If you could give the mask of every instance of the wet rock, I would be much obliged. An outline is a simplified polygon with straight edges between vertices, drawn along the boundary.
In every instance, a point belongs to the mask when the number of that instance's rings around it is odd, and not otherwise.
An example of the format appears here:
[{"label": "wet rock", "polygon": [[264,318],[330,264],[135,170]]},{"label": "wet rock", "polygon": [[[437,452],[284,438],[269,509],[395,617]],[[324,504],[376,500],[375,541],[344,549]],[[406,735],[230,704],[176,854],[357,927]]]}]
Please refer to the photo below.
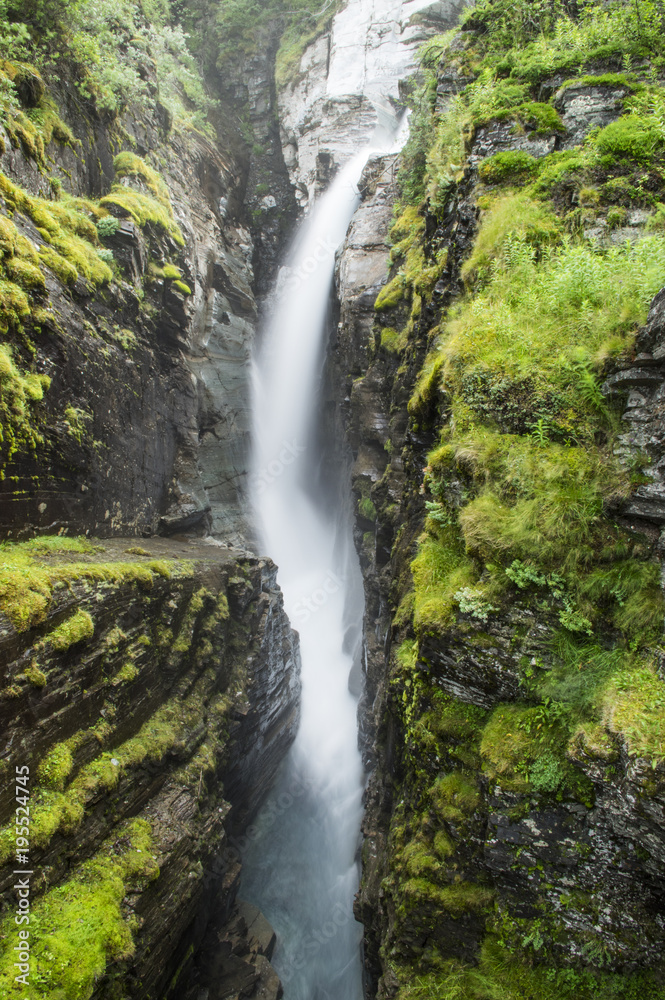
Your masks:
[{"label": "wet rock", "polygon": [[630,92],[626,86],[590,86],[580,83],[567,86],[556,93],[554,100],[554,105],[561,115],[566,134],[557,144],[558,149],[571,149],[582,144],[587,135],[593,128],[607,126],[623,113],[623,102]]},{"label": "wet rock", "polygon": [[[88,782],[75,835],[57,828],[49,841],[33,849],[31,859],[40,875],[33,883],[33,900],[70,878],[75,867],[94,855],[127,819],[138,817],[149,822],[158,877],[133,888],[124,901],[124,917],[136,922],[136,951],[131,957],[114,963],[96,985],[95,1000],[107,997],[111,982],[132,983],[132,995],[143,1000],[153,995],[171,999],[190,974],[192,959],[209,932],[231,943],[215,950],[215,982],[208,984],[211,996],[245,996],[256,984],[262,991],[253,995],[278,998],[280,986],[267,961],[274,946],[274,933],[260,913],[246,903],[234,910],[240,872],[240,854],[233,833],[255,812],[296,732],[299,698],[299,651],[275,583],[275,567],[226,548],[199,541],[152,539],[137,550],[134,539],[116,539],[80,559],[89,563],[93,581],[74,581],[69,589],[56,591],[45,622],[19,633],[7,620],[0,621],[0,691],[12,688],[12,698],[0,697],[3,754],[12,767],[19,758],[37,777],[37,765],[54,746],[75,735],[72,779],[89,763],[114,755],[123,760],[116,782]],[[92,615],[95,631],[86,641],[63,651],[50,647],[38,654],[46,683],[36,688],[25,673],[41,637],[82,609]],[[192,696],[199,706],[165,752],[150,751],[131,763],[122,754],[128,740],[139,744],[145,731],[188,713]],[[100,560],[106,565],[160,566],[149,587],[130,582],[95,581],[94,570]],[[1,908],[12,905],[12,864],[0,867]],[[0,800],[0,822],[6,822],[15,804],[4,788]],[[245,600],[226,603],[235,580],[244,580]]]}]

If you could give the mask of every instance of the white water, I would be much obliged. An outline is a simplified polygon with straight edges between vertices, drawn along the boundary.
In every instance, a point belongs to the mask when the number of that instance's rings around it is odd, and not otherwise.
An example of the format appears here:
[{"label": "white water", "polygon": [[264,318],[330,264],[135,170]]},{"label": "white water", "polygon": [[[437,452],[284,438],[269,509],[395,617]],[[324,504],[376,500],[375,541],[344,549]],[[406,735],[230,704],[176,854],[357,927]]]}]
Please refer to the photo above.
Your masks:
[{"label": "white water", "polygon": [[273,964],[283,983],[285,1000],[359,1000],[362,996],[360,949],[362,929],[353,919],[352,906],[359,876],[356,858],[362,809],[363,771],[357,744],[356,700],[349,691],[349,675],[359,659],[363,609],[362,582],[352,538],[350,511],[335,510],[334,498],[320,496],[315,476],[321,457],[313,453],[313,434],[318,418],[317,400],[335,255],[359,201],[356,185],[370,152],[369,148],[343,168],[302,226],[280,282],[281,287],[256,366],[254,405],[254,501],[261,532],[261,549],[277,563],[287,614],[300,635],[302,662],[302,718],[299,731],[271,799],[248,834],[249,845],[243,857],[242,897],[259,906],[279,934]]}]

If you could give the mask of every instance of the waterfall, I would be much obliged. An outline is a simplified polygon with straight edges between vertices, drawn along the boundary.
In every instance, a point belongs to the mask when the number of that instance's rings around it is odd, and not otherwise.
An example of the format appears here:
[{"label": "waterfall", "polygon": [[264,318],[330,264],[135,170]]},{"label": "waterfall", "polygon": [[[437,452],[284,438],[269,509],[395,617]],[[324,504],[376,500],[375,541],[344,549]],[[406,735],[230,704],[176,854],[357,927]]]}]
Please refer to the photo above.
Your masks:
[{"label": "waterfall", "polygon": [[363,609],[362,579],[352,537],[351,510],[340,510],[316,488],[316,468],[322,457],[315,454],[313,435],[318,419],[317,403],[335,255],[359,201],[357,186],[369,149],[353,158],[339,173],[303,223],[279,280],[274,310],[264,333],[261,353],[255,365],[253,498],[261,535],[261,549],[277,563],[287,612],[300,637],[302,660],[302,717],[299,731],[273,794],[248,834],[243,863],[242,897],[259,906],[279,934],[273,964],[283,983],[285,1000],[359,1000],[362,996],[360,949],[362,929],[353,919],[353,897],[358,885],[357,853],[362,807],[363,771],[357,744],[356,698],[349,691],[349,676],[360,659]]}]

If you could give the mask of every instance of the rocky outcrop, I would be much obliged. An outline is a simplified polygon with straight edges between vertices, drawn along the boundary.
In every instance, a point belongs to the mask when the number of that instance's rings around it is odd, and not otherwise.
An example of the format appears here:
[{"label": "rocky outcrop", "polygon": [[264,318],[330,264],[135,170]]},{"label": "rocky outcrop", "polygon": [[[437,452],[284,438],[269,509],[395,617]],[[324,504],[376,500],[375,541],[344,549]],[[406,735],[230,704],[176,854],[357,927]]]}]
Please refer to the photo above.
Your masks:
[{"label": "rocky outcrop", "polygon": [[626,408],[623,415],[624,433],[619,435],[616,448],[617,454],[627,463],[638,461],[642,463],[644,482],[637,487],[624,511],[628,517],[642,519],[655,525],[660,529],[665,525],[665,484],[663,480],[663,467],[665,461],[662,413],[665,373],[663,362],[665,355],[665,290],[653,300],[646,327],[637,341],[634,364],[610,376],[602,388],[607,397],[626,400]]},{"label": "rocky outcrop", "polygon": [[[261,918],[235,902],[241,867],[237,838],[259,807],[298,728],[300,690],[298,641],[284,613],[274,565],[251,554],[245,483],[249,449],[250,359],[256,320],[254,249],[243,204],[248,160],[232,113],[218,105],[214,116],[225,142],[174,124],[157,98],[113,121],[71,87],[55,84],[50,95],[58,99],[57,140],[33,130],[0,135],[0,223],[3,275],[0,392],[1,533],[7,539],[0,576],[0,774],[29,767],[31,904],[35,919],[31,971],[64,995],[113,1000],[119,995],[145,998],[253,996],[278,998],[282,989],[268,962],[273,944]],[[14,934],[14,788],[4,779],[0,801],[0,873],[3,947]],[[14,996],[14,969],[0,965],[0,994]],[[46,946],[41,929],[56,915],[58,927]]]},{"label": "rocky outcrop", "polygon": [[[210,922],[224,928],[232,912],[239,879],[240,857],[229,836],[255,813],[297,728],[299,708],[299,647],[283,610],[273,566],[210,543],[150,541],[150,550],[133,548],[130,539],[113,539],[101,545],[31,544],[12,550],[29,582],[20,605],[5,592],[2,632],[2,690],[3,774],[29,767],[30,827],[31,906],[36,917],[58,905],[80,906],[83,924],[78,961],[84,991],[97,979],[93,997],[110,997],[120,980],[126,995],[172,997],[180,990]],[[3,915],[15,908],[13,822],[1,831]],[[95,929],[93,904],[84,888],[93,871],[103,885],[115,874],[125,882],[120,898],[107,886],[104,930]],[[67,965],[50,967],[48,955],[36,958],[32,971],[67,983]],[[3,782],[2,821],[7,823],[15,808],[13,789]],[[49,947],[59,963],[66,954],[66,927]],[[120,860],[133,849],[146,860],[123,873]],[[104,868],[108,855],[119,858],[116,874]],[[98,948],[109,964],[104,976],[95,957]],[[269,972],[258,969],[249,984],[261,983]]]}]

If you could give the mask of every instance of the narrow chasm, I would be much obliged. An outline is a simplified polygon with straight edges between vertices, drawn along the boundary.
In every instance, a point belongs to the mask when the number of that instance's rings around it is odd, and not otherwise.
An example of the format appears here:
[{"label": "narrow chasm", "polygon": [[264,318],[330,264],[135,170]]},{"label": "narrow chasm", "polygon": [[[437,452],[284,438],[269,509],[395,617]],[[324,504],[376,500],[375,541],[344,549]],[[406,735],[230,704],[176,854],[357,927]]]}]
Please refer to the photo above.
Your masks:
[{"label": "narrow chasm", "polygon": [[665,0],[327,0],[4,0],[0,5],[0,1000],[665,1000]]}]

